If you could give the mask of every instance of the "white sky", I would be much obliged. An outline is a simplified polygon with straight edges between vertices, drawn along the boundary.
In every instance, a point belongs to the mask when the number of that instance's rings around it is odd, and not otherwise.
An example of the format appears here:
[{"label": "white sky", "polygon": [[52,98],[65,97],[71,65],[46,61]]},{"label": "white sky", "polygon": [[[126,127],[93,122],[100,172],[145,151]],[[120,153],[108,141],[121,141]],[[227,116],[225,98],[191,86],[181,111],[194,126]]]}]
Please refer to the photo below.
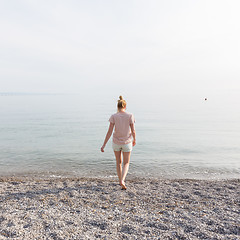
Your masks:
[{"label": "white sky", "polygon": [[0,92],[36,92],[59,93],[104,92],[108,90],[117,92],[180,93],[193,93],[207,95],[214,93],[221,93],[234,94],[240,90],[240,0],[234,0],[155,0],[74,0],[63,1],[57,0],[0,0]]}]

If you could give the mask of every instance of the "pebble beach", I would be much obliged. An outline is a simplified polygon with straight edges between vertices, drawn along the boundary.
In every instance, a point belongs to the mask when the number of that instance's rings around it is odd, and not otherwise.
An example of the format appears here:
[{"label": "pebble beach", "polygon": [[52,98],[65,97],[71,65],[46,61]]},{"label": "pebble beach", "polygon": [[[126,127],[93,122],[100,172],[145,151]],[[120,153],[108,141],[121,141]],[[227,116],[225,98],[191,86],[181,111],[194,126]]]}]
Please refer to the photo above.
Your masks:
[{"label": "pebble beach", "polygon": [[122,239],[240,239],[240,179],[222,180],[158,179],[148,179],[132,178],[127,180],[127,190],[122,190],[115,179],[83,178],[59,178],[37,179],[28,177],[16,178],[5,177],[0,179],[0,239]]}]

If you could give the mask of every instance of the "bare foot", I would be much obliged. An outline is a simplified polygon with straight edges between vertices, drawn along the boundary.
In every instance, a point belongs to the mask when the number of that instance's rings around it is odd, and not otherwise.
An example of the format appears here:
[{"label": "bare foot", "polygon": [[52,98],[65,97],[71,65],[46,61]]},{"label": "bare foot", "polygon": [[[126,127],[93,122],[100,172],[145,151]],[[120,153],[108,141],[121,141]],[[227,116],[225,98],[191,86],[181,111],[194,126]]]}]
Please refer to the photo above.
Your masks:
[{"label": "bare foot", "polygon": [[122,186],[122,190],[126,190],[127,188],[125,184],[125,182],[121,182],[120,185]]}]

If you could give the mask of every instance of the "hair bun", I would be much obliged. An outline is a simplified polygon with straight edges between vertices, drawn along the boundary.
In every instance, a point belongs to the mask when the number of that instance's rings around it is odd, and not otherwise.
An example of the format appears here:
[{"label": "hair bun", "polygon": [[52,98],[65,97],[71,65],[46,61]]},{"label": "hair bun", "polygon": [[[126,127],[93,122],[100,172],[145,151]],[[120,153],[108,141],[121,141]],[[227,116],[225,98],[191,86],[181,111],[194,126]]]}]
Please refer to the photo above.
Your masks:
[{"label": "hair bun", "polygon": [[118,109],[126,108],[126,102],[121,95],[120,97],[119,95],[118,105],[117,103]]}]

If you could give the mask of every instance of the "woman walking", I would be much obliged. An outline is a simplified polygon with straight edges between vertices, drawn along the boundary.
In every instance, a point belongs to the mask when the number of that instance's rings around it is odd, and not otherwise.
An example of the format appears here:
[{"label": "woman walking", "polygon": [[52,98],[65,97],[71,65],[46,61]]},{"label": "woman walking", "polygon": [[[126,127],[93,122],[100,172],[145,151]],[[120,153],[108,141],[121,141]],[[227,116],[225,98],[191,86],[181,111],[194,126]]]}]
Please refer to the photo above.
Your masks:
[{"label": "woman walking", "polygon": [[[114,128],[112,147],[115,154],[116,160],[116,167],[120,185],[121,185],[122,189],[126,190],[125,180],[128,172],[131,152],[132,151],[132,147],[136,145],[136,136],[134,124],[135,122],[134,116],[130,113],[126,113],[126,102],[121,95],[117,103],[118,112],[112,115],[109,120],[110,123],[109,128],[107,133],[103,144],[100,151],[104,152],[104,149],[108,141],[111,136]],[[123,158],[123,168],[122,165],[122,156]]]}]

